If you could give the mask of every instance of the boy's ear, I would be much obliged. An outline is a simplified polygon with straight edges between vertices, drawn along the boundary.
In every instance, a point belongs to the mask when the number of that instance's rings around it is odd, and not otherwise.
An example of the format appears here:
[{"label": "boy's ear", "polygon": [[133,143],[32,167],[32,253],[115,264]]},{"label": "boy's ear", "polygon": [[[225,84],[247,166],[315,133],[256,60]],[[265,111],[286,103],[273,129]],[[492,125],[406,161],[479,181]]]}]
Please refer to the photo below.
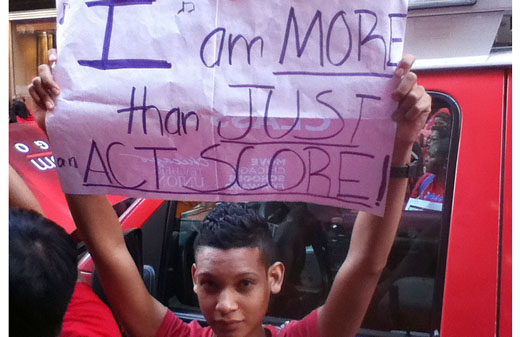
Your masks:
[{"label": "boy's ear", "polygon": [[191,270],[192,276],[193,286],[193,290],[197,295],[197,272],[196,274],[197,268],[195,263],[193,263]]},{"label": "boy's ear", "polygon": [[270,287],[271,292],[272,294],[276,294],[280,292],[283,283],[285,270],[285,266],[280,262],[274,262],[269,268],[267,273],[268,275],[268,280]]}]

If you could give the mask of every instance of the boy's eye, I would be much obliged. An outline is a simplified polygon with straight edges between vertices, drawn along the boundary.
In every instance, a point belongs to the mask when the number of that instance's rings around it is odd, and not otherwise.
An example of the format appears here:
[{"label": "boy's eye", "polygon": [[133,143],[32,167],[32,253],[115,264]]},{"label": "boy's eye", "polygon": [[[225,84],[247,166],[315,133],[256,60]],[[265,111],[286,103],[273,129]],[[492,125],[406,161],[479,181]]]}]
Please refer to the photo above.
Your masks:
[{"label": "boy's eye", "polygon": [[250,287],[255,283],[251,280],[247,280],[247,279],[245,280],[241,280],[240,283],[240,287],[243,288],[248,288]]},{"label": "boy's eye", "polygon": [[217,287],[216,283],[212,281],[208,280],[205,280],[201,281],[200,285],[204,288],[209,290],[214,289]]}]

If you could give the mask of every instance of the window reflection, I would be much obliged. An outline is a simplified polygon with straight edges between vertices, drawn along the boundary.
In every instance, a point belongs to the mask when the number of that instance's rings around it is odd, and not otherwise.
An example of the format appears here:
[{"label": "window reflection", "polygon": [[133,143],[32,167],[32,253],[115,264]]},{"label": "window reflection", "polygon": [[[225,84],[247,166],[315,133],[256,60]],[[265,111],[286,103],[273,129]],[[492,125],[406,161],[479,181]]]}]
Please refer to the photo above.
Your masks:
[{"label": "window reflection", "polygon": [[420,211],[425,210],[442,211],[445,189],[445,185],[449,151],[452,119],[451,113],[448,108],[445,107],[435,110],[431,113],[425,126],[421,133],[419,141],[415,144],[414,149],[418,157],[424,168],[422,176],[415,181],[411,181],[411,193],[405,209],[412,211]]}]

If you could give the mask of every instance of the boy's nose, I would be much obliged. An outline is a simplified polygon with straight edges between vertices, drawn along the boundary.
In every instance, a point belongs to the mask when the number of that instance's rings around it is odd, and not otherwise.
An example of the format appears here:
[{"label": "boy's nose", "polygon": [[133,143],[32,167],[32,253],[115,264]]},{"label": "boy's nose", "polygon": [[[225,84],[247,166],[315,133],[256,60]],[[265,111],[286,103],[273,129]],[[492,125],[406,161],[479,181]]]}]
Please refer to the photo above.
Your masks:
[{"label": "boy's nose", "polygon": [[235,293],[231,290],[223,290],[220,294],[216,307],[216,310],[220,312],[221,314],[225,315],[230,312],[234,311],[238,309],[238,307],[234,294]]}]

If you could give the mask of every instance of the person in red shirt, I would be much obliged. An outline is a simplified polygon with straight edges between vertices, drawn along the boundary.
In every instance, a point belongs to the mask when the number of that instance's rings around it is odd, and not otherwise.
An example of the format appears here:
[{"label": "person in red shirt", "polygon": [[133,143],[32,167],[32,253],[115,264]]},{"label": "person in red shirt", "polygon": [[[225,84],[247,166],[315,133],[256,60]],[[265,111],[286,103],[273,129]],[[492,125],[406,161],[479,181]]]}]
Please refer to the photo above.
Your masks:
[{"label": "person in red shirt", "polygon": [[435,203],[443,203],[445,188],[446,173],[449,147],[449,128],[445,125],[440,126],[433,126],[431,135],[428,144],[428,156],[426,159],[426,172],[417,182],[411,194],[411,198],[423,200]]},{"label": "person in red shirt", "polygon": [[120,337],[121,333],[112,313],[106,304],[96,295],[91,286],[79,279],[77,269],[77,251],[76,244],[63,228],[43,216],[43,210],[32,192],[16,171],[9,165],[9,321],[10,335],[20,337],[32,337],[36,336],[49,337]]},{"label": "person in red shirt", "polygon": [[[276,248],[267,222],[244,204],[223,203],[217,205],[204,220],[194,244],[196,262],[191,269],[194,283],[194,289],[199,298],[201,310],[210,326],[203,328],[197,323],[185,324],[169,310],[156,334],[157,337],[168,336],[206,336],[210,337],[214,334],[218,336],[259,336],[263,332],[268,336],[319,336],[316,311],[301,321],[293,321],[280,331],[274,326],[262,326],[263,315],[258,314],[266,312],[269,302],[269,293],[280,293],[285,268],[283,264],[275,259]],[[298,335],[297,331],[309,331]]]},{"label": "person in red shirt", "polygon": [[121,333],[118,325],[114,318],[110,309],[99,297],[94,291],[91,286],[82,280],[77,281],[72,297],[64,317],[60,337],[120,337]]},{"label": "person in red shirt", "polygon": [[[337,274],[326,302],[301,321],[289,323],[287,327],[279,331],[273,327],[263,327],[262,323],[271,293],[280,291],[285,269],[282,263],[269,260],[269,250],[263,239],[235,246],[222,246],[218,234],[199,239],[192,270],[193,284],[202,311],[211,327],[201,328],[197,322],[187,324],[182,322],[162,304],[150,295],[125,244],[123,234],[117,216],[104,195],[66,195],[71,212],[88,248],[92,253],[100,279],[114,312],[126,331],[135,336],[175,336],[256,337],[277,336],[300,337],[338,337],[355,336],[359,329],[373,293],[390,252],[401,215],[408,179],[404,178],[393,178],[389,181],[385,214],[382,218],[366,212],[359,212],[355,223],[348,256]],[[417,76],[410,70],[414,60],[414,56],[408,55],[402,59],[395,73],[397,86],[391,97],[400,103],[392,118],[398,123],[392,161],[392,165],[405,165],[410,162],[412,147],[424,125],[431,108],[431,98],[422,86],[417,85]],[[45,104],[54,106],[55,96],[59,89],[52,76],[50,67],[40,66],[40,74],[28,90],[45,114]],[[222,209],[216,208],[207,223],[207,230],[219,232],[218,227],[233,223],[227,219],[235,217]],[[246,228],[261,228],[261,223],[244,224]],[[250,236],[263,235],[253,232]]]},{"label": "person in red shirt", "polygon": [[451,113],[448,108],[443,108],[431,113],[431,117],[429,117],[424,128],[420,131],[419,143],[422,149],[422,155],[425,160],[429,157],[429,153],[428,149],[430,141],[430,137],[432,133],[434,127],[446,127],[446,129],[451,129],[451,125],[452,121]]}]

